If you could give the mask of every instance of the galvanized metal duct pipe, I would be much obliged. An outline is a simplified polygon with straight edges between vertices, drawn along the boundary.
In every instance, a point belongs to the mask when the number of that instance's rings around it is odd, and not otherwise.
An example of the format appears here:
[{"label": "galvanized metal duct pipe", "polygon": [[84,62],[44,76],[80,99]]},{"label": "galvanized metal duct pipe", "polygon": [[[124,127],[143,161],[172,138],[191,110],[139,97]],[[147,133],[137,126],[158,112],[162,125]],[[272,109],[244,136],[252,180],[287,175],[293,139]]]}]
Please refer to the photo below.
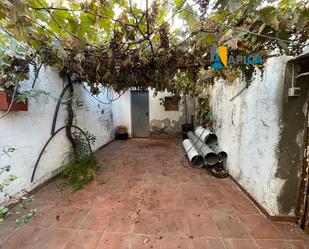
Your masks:
[{"label": "galvanized metal duct pipe", "polygon": [[217,136],[213,133],[211,132],[207,129],[202,127],[203,126],[198,126],[195,130],[194,134],[198,137],[208,145],[216,145],[218,142]]},{"label": "galvanized metal duct pipe", "polygon": [[226,160],[228,155],[227,154],[222,148],[216,145],[213,145],[209,147],[218,155],[219,161],[220,162],[222,162]]},{"label": "galvanized metal duct pipe", "polygon": [[191,142],[202,157],[203,158],[205,163],[211,165],[213,165],[217,163],[218,162],[218,158],[217,154],[213,152],[209,146],[207,145],[198,137],[191,131],[190,130],[187,134],[187,135]]},{"label": "galvanized metal duct pipe", "polygon": [[185,139],[184,141],[183,139],[183,146],[190,161],[193,165],[198,167],[200,168],[204,166],[204,161],[202,157],[200,156],[198,152],[193,145],[189,139]]}]

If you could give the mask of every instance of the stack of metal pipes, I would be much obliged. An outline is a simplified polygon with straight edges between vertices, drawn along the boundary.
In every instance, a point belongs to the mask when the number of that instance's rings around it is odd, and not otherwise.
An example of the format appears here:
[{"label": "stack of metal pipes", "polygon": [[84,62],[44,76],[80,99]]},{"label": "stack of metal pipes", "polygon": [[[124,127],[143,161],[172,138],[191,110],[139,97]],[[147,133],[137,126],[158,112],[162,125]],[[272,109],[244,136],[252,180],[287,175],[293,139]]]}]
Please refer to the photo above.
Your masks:
[{"label": "stack of metal pipes", "polygon": [[218,163],[221,163],[227,159],[227,154],[222,148],[218,146],[218,141],[217,136],[208,129],[200,126],[195,129],[194,133],[193,131],[186,132],[188,139],[183,140],[183,146],[188,157],[190,161],[193,165],[197,167],[212,166]]}]

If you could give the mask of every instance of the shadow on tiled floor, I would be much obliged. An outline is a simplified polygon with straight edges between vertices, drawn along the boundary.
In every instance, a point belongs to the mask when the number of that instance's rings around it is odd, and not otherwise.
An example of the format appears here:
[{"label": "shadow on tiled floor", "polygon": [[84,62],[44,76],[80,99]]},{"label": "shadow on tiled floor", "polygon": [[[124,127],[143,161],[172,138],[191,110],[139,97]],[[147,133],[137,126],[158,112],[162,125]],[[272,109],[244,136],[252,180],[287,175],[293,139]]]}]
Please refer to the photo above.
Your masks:
[{"label": "shadow on tiled floor", "polygon": [[38,208],[38,214],[29,224],[18,226],[14,224],[15,217],[8,217],[6,223],[0,226],[0,244],[3,249],[24,249],[28,248],[41,249],[77,249],[81,248],[86,249],[104,248],[111,249],[140,249],[147,248],[176,249],[180,248],[187,249],[301,249],[309,248],[309,237],[302,232],[295,224],[287,223],[270,223],[243,194],[230,179],[217,179],[209,175],[205,169],[195,169],[186,167],[184,155],[180,140],[160,139],[132,139],[127,141],[115,141],[98,152],[98,160],[106,160],[105,166],[99,170],[97,179],[80,191],[71,193],[68,186],[59,178],[38,192],[31,206]]}]

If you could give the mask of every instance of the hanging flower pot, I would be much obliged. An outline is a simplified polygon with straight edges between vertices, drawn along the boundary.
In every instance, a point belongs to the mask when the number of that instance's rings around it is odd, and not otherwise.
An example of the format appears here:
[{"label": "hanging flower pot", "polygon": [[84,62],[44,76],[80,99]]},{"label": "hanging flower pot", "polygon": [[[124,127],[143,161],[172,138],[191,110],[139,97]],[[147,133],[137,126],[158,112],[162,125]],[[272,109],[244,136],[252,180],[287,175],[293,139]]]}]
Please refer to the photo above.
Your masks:
[{"label": "hanging flower pot", "polygon": [[[11,98],[8,94],[8,93],[4,91],[0,91],[0,111],[6,111],[9,109],[11,102]],[[19,102],[15,100],[14,100],[12,105],[10,109],[10,111],[28,111],[28,101],[27,99],[23,102]]]}]

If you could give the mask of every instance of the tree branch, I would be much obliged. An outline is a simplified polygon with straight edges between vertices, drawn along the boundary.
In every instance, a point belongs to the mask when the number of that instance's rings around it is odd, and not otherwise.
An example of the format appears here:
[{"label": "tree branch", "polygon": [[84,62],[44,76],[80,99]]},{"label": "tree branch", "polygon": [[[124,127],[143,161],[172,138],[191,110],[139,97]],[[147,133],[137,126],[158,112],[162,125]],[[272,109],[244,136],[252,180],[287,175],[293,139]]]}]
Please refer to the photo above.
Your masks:
[{"label": "tree branch", "polygon": [[146,0],[146,13],[147,29],[147,38],[149,42],[149,46],[150,45],[153,56],[155,57],[155,55],[152,43],[150,37],[149,21],[148,8],[148,0]]},{"label": "tree branch", "polygon": [[142,20],[145,15],[146,14],[143,14],[139,21],[136,23],[133,29],[129,34],[125,42],[120,48],[121,49],[127,44],[132,45],[130,44],[135,44],[143,42],[146,39],[142,40],[141,40],[136,43],[136,42],[131,43],[129,42],[128,44],[128,41],[129,39],[136,30],[137,29],[139,29],[139,24],[140,24]]},{"label": "tree branch", "polygon": [[[74,114],[72,106],[72,99],[69,99],[68,104],[67,102],[68,118],[66,129],[66,133],[67,137],[71,144],[73,148],[74,157],[75,163],[78,159],[76,149],[76,143],[74,137],[73,137],[71,129],[73,125]],[[68,72],[66,75],[69,87],[69,91],[70,95],[73,95],[74,91],[74,89],[71,77]]]},{"label": "tree branch", "polygon": [[34,88],[36,81],[39,75],[41,69],[44,63],[44,62],[43,60],[39,67],[37,72],[36,72],[34,80],[32,84],[32,88]]}]

